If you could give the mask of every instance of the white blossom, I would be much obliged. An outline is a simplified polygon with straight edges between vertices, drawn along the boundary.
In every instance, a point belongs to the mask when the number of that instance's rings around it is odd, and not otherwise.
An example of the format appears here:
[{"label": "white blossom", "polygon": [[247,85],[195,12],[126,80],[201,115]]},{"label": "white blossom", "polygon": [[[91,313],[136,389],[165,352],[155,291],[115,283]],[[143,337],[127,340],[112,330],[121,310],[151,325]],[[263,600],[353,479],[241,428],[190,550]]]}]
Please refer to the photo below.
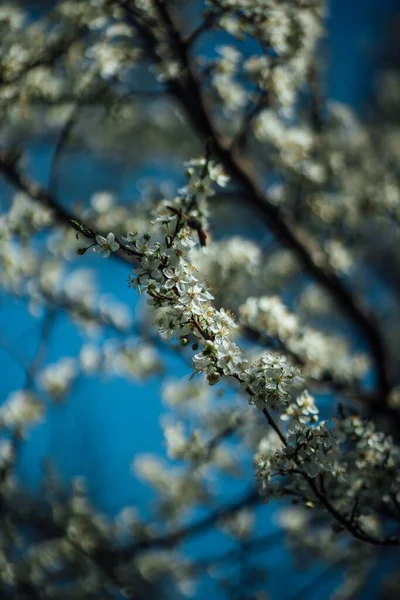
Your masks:
[{"label": "white blossom", "polygon": [[0,423],[4,426],[12,429],[15,428],[19,431],[24,432],[25,427],[41,422],[44,418],[44,406],[31,392],[20,390],[12,393],[0,409]]},{"label": "white blossom", "polygon": [[118,242],[115,241],[115,236],[111,231],[106,238],[100,235],[96,235],[96,240],[97,246],[94,247],[94,251],[99,252],[103,252],[103,258],[107,258],[110,254],[112,252],[119,250],[120,246]]}]

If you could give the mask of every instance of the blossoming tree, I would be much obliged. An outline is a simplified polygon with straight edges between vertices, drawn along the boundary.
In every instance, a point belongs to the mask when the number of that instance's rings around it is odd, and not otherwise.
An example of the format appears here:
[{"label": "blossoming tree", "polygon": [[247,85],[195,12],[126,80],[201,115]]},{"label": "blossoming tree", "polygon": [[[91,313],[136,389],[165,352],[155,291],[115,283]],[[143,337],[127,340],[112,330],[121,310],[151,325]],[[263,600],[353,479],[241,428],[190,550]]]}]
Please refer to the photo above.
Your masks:
[{"label": "blossoming tree", "polygon": [[[30,3],[4,4],[0,9],[0,107],[2,118],[0,169],[10,200],[0,222],[0,280],[4,293],[27,299],[31,313],[41,324],[41,342],[21,384],[1,405],[0,504],[0,585],[2,598],[175,598],[191,594],[198,598],[207,576],[230,598],[266,598],[269,592],[265,552],[281,544],[312,576],[311,587],[288,589],[287,597],[308,597],[330,576],[332,598],[359,598],[383,560],[388,564],[381,597],[397,597],[399,583],[395,577],[400,545],[400,392],[398,376],[399,186],[399,129],[384,119],[363,126],[348,107],[324,100],[319,56],[327,12],[324,0],[216,0],[188,3],[170,0],[60,0],[32,9]],[[137,380],[162,377],[162,397],[167,413],[162,419],[167,457],[136,455],[132,460],[134,475],[147,481],[158,495],[154,513],[144,516],[134,507],[123,507],[115,520],[104,519],[88,501],[83,480],[75,479],[69,489],[61,488],[51,470],[44,475],[44,495],[32,497],[17,478],[17,460],[34,427],[70,397],[81,378],[112,375]],[[178,190],[167,174],[161,183],[138,187],[141,196],[136,203],[124,202],[117,187],[111,194],[99,188],[86,198],[78,164],[68,168],[66,156],[84,151],[111,161],[163,161],[181,165]],[[43,356],[55,317],[62,310],[80,333],[81,347],[77,355],[46,363]],[[92,250],[126,271],[135,313],[117,299],[101,294],[92,275],[104,263]],[[234,540],[227,552],[190,553],[185,542],[213,529]],[[46,183],[39,183],[31,158],[40,139],[53,148]],[[392,69],[378,99],[386,107],[400,97],[398,74]],[[246,493],[222,497],[216,484],[240,478]],[[181,379],[168,372],[168,355],[182,363]],[[63,186],[82,198],[73,202]],[[265,533],[264,522],[275,524]]]}]

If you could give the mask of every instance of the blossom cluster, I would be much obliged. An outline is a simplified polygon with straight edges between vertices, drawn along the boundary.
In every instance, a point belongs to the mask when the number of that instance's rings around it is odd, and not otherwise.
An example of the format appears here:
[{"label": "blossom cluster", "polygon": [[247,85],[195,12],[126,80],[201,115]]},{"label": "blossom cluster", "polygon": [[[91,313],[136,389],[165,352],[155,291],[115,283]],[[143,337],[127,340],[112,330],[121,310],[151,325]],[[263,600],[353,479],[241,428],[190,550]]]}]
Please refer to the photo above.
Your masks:
[{"label": "blossom cluster", "polygon": [[[291,393],[294,388],[302,387],[304,381],[297,368],[290,365],[285,357],[267,353],[252,363],[230,335],[237,325],[232,315],[212,305],[213,296],[190,262],[190,254],[195,242],[194,234],[201,226],[201,214],[196,202],[196,192],[200,189],[202,203],[207,196],[206,175],[209,163],[203,159],[201,172],[188,171],[189,185],[183,188],[170,207],[166,207],[154,221],[158,238],[153,239],[149,232],[141,237],[134,233],[126,237],[138,257],[139,266],[130,280],[132,287],[148,293],[150,305],[160,313],[158,324],[161,331],[169,337],[177,337],[183,346],[191,345],[195,353],[192,359],[193,374],[205,373],[209,384],[214,385],[224,379],[238,382],[240,388],[246,392],[250,403],[262,411],[280,440],[280,447],[271,453],[258,453],[256,457],[256,471],[266,497],[283,493],[312,499],[312,503],[334,514],[341,527],[349,526],[357,537],[374,540],[363,530],[362,519],[373,510],[379,511],[382,492],[377,476],[377,466],[386,473],[379,478],[390,482],[391,490],[387,500],[391,511],[395,511],[400,485],[392,475],[397,464],[397,450],[389,437],[370,431],[369,426],[360,425],[359,442],[351,417],[332,422],[320,421],[313,397],[305,389],[293,403]],[[298,327],[298,321],[281,305],[262,298],[260,302],[250,297],[248,307],[253,306],[253,322],[261,313],[268,321],[270,334],[289,339]],[[187,439],[181,424],[166,428],[167,447],[171,457],[195,460],[205,454],[196,431]],[[341,514],[339,499],[343,494],[351,506],[351,497],[357,506],[350,520],[347,506]],[[279,474],[283,481],[290,475],[289,484],[272,484],[270,479]],[[280,415],[281,421],[286,424],[284,432],[274,420],[273,414]],[[322,490],[316,483],[317,478],[323,478],[324,482]],[[331,501],[338,502],[337,508],[330,509]],[[270,307],[278,309],[279,315],[272,313]],[[364,485],[364,473],[371,484]],[[371,489],[377,490],[372,497]],[[361,488],[369,493],[360,493]]]},{"label": "blossom cluster", "polygon": [[[325,12],[325,1],[319,0],[308,6],[300,2],[278,3],[273,0],[261,4],[252,1],[244,3],[234,2],[230,0],[210,1],[211,6],[216,12],[219,26],[233,36],[240,39],[245,35],[255,36],[264,45],[270,49],[269,53],[251,56],[244,64],[244,68],[261,90],[267,90],[273,97],[272,101],[282,113],[291,115],[298,90],[303,84],[317,44],[324,32],[322,22]],[[220,50],[222,59],[214,70],[214,86],[221,95],[225,106],[229,108],[242,108],[246,101],[246,90],[232,79],[241,61],[241,54],[233,48],[224,47]]]},{"label": "blossom cluster", "polygon": [[359,381],[364,376],[368,366],[368,362],[365,354],[350,352],[346,340],[337,336],[333,336],[304,325],[296,314],[290,312],[278,296],[262,296],[257,298],[249,296],[240,308],[240,315],[243,324],[259,334],[262,340],[263,336],[268,338],[277,339],[291,356],[294,361],[302,365],[303,373],[318,380],[330,374],[333,379],[338,382]]}]

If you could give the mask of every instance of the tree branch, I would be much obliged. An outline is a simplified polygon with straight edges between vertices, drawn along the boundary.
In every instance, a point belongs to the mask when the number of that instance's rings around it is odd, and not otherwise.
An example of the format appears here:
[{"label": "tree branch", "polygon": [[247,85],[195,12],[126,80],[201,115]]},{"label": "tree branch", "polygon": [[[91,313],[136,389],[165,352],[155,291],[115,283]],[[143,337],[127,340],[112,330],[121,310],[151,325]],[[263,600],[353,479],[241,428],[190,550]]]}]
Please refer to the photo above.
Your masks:
[{"label": "tree branch", "polygon": [[[251,172],[245,158],[235,148],[233,152],[228,143],[217,130],[202,95],[201,85],[191,63],[188,44],[184,41],[171,16],[165,2],[161,0],[155,0],[160,18],[182,67],[182,74],[170,83],[171,90],[182,104],[194,128],[200,137],[212,139],[215,153],[236,182],[240,184],[246,196],[246,201],[267,223],[283,244],[291,250],[304,268],[332,297],[341,311],[348,316],[363,335],[369,346],[374,359],[377,376],[378,399],[385,403],[392,386],[386,349],[374,317],[369,312],[360,299],[351,293],[332,269],[325,262],[324,256],[318,248],[310,243],[307,233],[290,220],[281,210],[270,201]],[[150,45],[155,41],[150,32],[146,30],[146,39]],[[153,48],[153,59],[160,60]],[[129,3],[125,0],[124,5]]]},{"label": "tree branch", "polygon": [[132,558],[140,552],[148,549],[161,548],[170,548],[183,541],[207,530],[219,521],[224,519],[249,506],[253,506],[262,500],[262,499],[257,489],[251,488],[243,497],[231,504],[218,508],[205,518],[171,533],[139,541],[124,548],[115,550],[112,554],[114,560],[127,560]]},{"label": "tree branch", "polygon": [[[72,227],[71,222],[81,220],[80,218],[57,202],[53,194],[47,189],[42,187],[17,169],[16,162],[9,153],[4,150],[0,152],[0,171],[8,181],[18,189],[24,192],[32,199],[51,209],[54,213],[55,220],[61,224],[66,225],[70,228]],[[126,263],[133,264],[128,255],[135,253],[117,251],[110,255]],[[90,223],[88,227],[90,230]]]}]

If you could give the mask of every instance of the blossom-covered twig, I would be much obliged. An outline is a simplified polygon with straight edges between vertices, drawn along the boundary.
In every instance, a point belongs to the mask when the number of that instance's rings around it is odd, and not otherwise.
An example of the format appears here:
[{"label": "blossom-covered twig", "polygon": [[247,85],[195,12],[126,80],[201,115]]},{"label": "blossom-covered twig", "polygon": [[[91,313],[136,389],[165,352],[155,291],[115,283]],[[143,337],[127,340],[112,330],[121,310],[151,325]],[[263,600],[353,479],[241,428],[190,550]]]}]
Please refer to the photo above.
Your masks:
[{"label": "blossom-covered twig", "polygon": [[[400,541],[394,537],[381,537],[367,533],[355,518],[342,513],[329,499],[325,481],[328,471],[333,469],[336,454],[340,457],[342,438],[346,430],[339,425],[338,432],[329,429],[326,422],[319,422],[313,400],[305,391],[297,401],[297,406],[290,404],[289,388],[301,385],[302,379],[296,369],[288,364],[283,357],[264,356],[254,364],[250,364],[244,353],[229,337],[229,332],[235,325],[234,319],[222,309],[218,311],[211,304],[213,297],[191,268],[187,253],[194,243],[187,225],[187,219],[183,220],[181,214],[191,208],[195,217],[205,213],[204,199],[210,194],[209,187],[213,178],[218,181],[218,171],[207,158],[194,164],[189,173],[189,185],[181,190],[180,194],[175,200],[176,209],[171,210],[169,215],[161,212],[154,222],[160,228],[161,240],[151,243],[151,236],[147,234],[141,239],[135,234],[130,241],[135,251],[140,255],[140,266],[135,276],[131,276],[131,285],[140,292],[146,290],[155,308],[162,309],[158,326],[169,336],[177,336],[184,345],[193,343],[193,348],[201,347],[201,351],[194,355],[192,365],[195,373],[206,373],[209,384],[214,385],[222,378],[235,378],[249,396],[249,403],[259,408],[282,444],[282,450],[266,461],[259,459],[259,477],[269,479],[271,468],[285,475],[293,475],[294,486],[302,480],[313,493],[316,500],[341,527],[362,541],[377,545],[397,545]],[[270,410],[276,411],[289,421],[289,438],[281,430]],[[390,440],[386,440],[390,461],[398,461],[396,450],[390,448]],[[320,485],[316,484],[318,474]]]},{"label": "blossom-covered twig", "polygon": [[[201,86],[191,63],[189,47],[182,37],[170,13],[169,8],[163,0],[156,0],[156,4],[161,26],[165,28],[165,33],[175,50],[174,57],[179,61],[181,77],[174,78],[169,83],[170,89],[184,106],[185,110],[199,135],[213,140],[215,152],[233,179],[242,186],[248,202],[267,222],[269,226],[283,243],[292,250],[307,272],[311,275],[328,291],[339,307],[364,334],[368,342],[375,361],[378,379],[378,402],[387,402],[387,398],[392,386],[389,361],[381,335],[373,317],[362,304],[359,298],[352,294],[328,265],[321,263],[320,250],[309,242],[310,236],[281,212],[279,208],[268,198],[250,172],[245,159],[237,152],[233,153],[226,141],[217,130],[202,95]],[[149,27],[145,24],[137,23],[156,61],[160,63],[160,58],[155,51],[157,41]],[[130,5],[120,2],[128,12],[132,10]]]}]

